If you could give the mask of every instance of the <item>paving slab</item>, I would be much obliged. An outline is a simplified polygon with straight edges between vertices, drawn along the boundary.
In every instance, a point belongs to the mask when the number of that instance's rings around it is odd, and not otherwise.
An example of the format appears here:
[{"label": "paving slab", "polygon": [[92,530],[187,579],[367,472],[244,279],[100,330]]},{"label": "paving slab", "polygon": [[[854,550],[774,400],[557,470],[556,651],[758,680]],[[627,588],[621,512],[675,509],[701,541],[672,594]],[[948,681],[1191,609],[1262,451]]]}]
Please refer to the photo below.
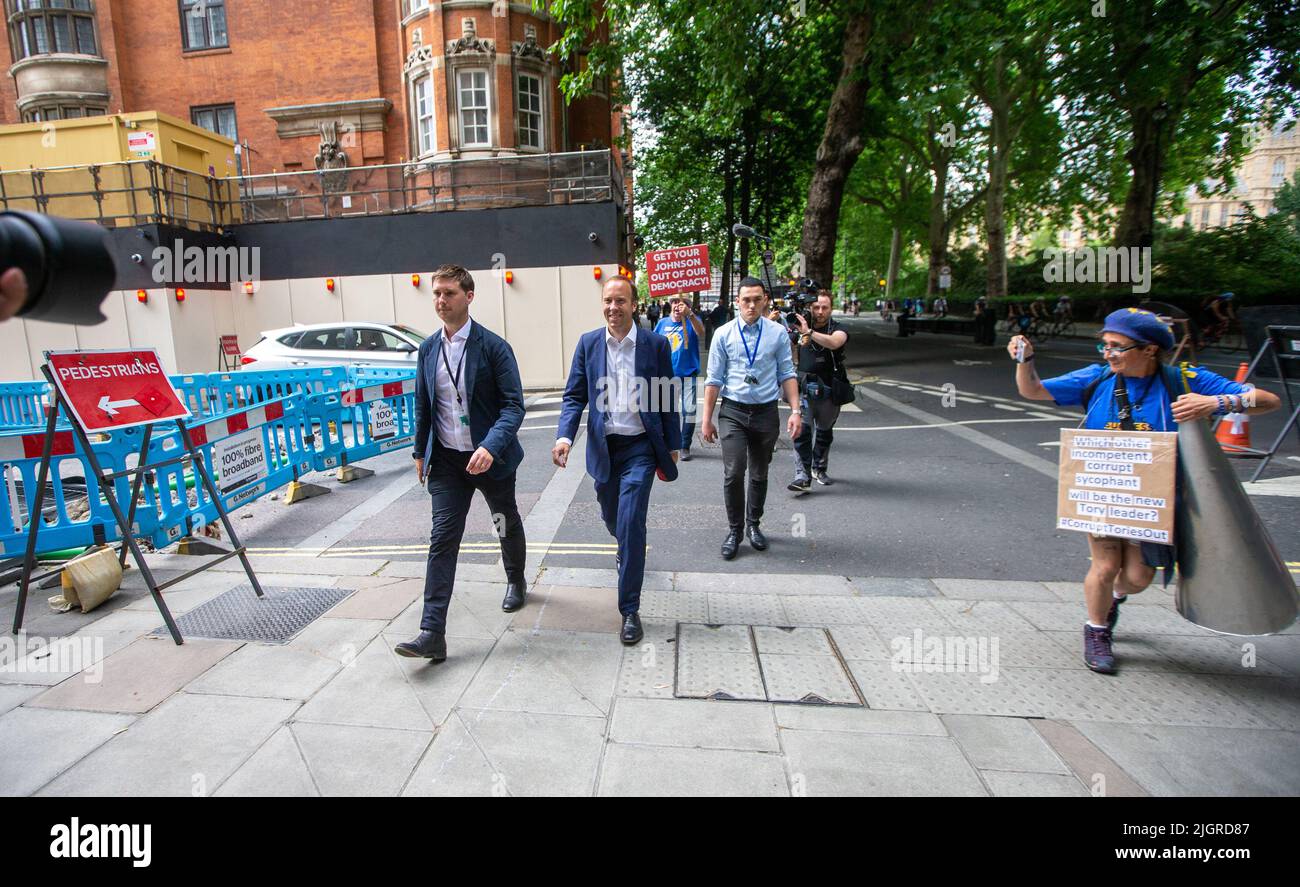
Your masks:
[{"label": "paving slab", "polygon": [[578,586],[544,585],[539,584],[529,592],[525,606],[514,614],[511,626],[518,630],[538,629],[547,630],[618,633],[621,629],[622,616],[618,609],[617,590],[608,588],[602,589]]},{"label": "paving slab", "polygon": [[1300,677],[1300,636],[1292,635],[1272,635],[1241,640],[1244,644],[1248,642],[1254,645],[1257,656],[1266,659],[1270,662],[1287,670],[1291,675]]},{"label": "paving slab", "polygon": [[1217,637],[1161,635],[1144,637],[1150,647],[1170,661],[1177,670],[1195,674],[1214,674],[1259,677],[1290,677],[1289,673],[1260,655],[1257,647],[1250,649],[1255,639],[1243,637],[1236,639]]},{"label": "paving slab", "polygon": [[1089,792],[1077,778],[1072,775],[1064,775],[1002,771],[981,771],[981,776],[994,797],[1089,797]]},{"label": "paving slab", "polygon": [[937,578],[932,580],[944,597],[962,600],[1037,601],[1056,602],[1060,599],[1041,582],[1003,580],[955,579]]},{"label": "paving slab", "polygon": [[890,646],[878,636],[874,630],[867,626],[834,626],[827,629],[839,653],[845,659],[888,660],[893,656]]},{"label": "paving slab", "polygon": [[88,629],[64,637],[46,638],[33,635],[7,636],[7,640],[0,640],[0,646],[7,646],[12,641],[15,653],[26,653],[23,658],[0,665],[0,685],[17,684],[54,686],[78,675],[79,681],[101,681],[106,659],[129,646],[141,637],[136,630],[122,630],[95,632]]},{"label": "paving slab", "polygon": [[360,726],[370,726],[419,731],[431,731],[434,725],[412,687],[406,680],[398,657],[385,637],[381,635],[369,643],[298,711],[295,719],[302,721]]},{"label": "paving slab", "polygon": [[1069,774],[1069,769],[1027,720],[1018,718],[960,715],[944,715],[942,720],[949,733],[960,745],[973,766],[981,770],[1003,770],[1040,773]]},{"label": "paving slab", "polygon": [[[294,577],[311,576],[368,576],[378,574],[390,562],[384,558],[321,556],[276,556],[253,554],[249,558],[255,572],[265,584],[269,584],[271,576],[278,574]],[[244,569],[236,557],[211,567],[214,572],[244,573]]]},{"label": "paving slab", "polygon": [[240,647],[240,643],[228,641],[188,640],[184,645],[176,645],[169,639],[144,637],[104,659],[100,679],[95,681],[90,671],[66,681],[26,703],[32,707],[132,713],[149,711]]},{"label": "paving slab", "polygon": [[[175,586],[163,592],[164,600],[173,617],[178,617],[209,601],[241,583],[235,577],[230,577],[231,581],[224,582],[218,585],[206,584],[199,587],[191,587],[186,584]],[[158,624],[162,623],[161,615],[151,595],[147,595],[134,601],[122,609],[127,611],[154,614],[158,616]]]},{"label": "paving slab", "polygon": [[848,581],[853,594],[860,596],[921,597],[937,597],[940,593],[937,587],[928,579],[877,577],[849,577]]},{"label": "paving slab", "polygon": [[641,644],[624,649],[615,692],[617,697],[628,696],[644,698],[670,699],[674,697],[674,678],[676,671],[677,646],[676,641],[677,625],[674,621],[658,619],[642,619],[645,636]]},{"label": "paving slab", "polygon": [[[617,589],[618,575],[616,569],[570,567],[556,566],[546,566],[538,581],[546,584],[608,589]],[[646,570],[643,576],[643,592],[647,590],[670,591],[674,589],[672,572]],[[610,560],[612,566],[614,558],[611,553]]]},{"label": "paving slab", "polygon": [[852,597],[806,596],[790,596],[782,599],[788,625],[818,626],[855,625],[865,623],[860,605],[860,600]]},{"label": "paving slab", "polygon": [[646,590],[642,593],[639,611],[642,619],[653,618],[678,621],[703,623],[709,621],[708,596],[703,592]]},{"label": "paving slab", "polygon": [[383,728],[295,722],[292,729],[303,757],[322,796],[329,797],[359,797],[363,796],[394,797],[400,793],[433,738],[433,731],[412,731]]},{"label": "paving slab", "polygon": [[1232,699],[1276,727],[1300,733],[1300,679],[1263,677],[1216,676],[1208,679],[1209,685],[1226,694]]},{"label": "paving slab", "polygon": [[[135,716],[77,711],[52,710],[18,707],[0,716],[0,745],[5,751],[0,757],[0,794],[8,796],[25,796],[31,794],[135,721]],[[10,691],[22,688],[10,687]]]},{"label": "paving slab", "polygon": [[289,648],[307,651],[342,663],[353,661],[361,650],[367,646],[387,624],[381,620],[334,619],[326,616],[316,620],[308,626],[285,646]]},{"label": "paving slab", "polygon": [[943,599],[930,601],[931,606],[960,634],[998,632],[1031,632],[1037,629],[1004,601]]},{"label": "paving slab", "polygon": [[743,797],[789,797],[789,787],[780,755],[748,751],[667,748],[610,743],[605,752],[599,783],[599,796]]},{"label": "paving slab", "polygon": [[1075,725],[1081,733],[1153,794],[1168,796],[1294,796],[1300,794],[1300,735],[1291,731],[1110,724],[1081,722]]},{"label": "paving slab", "polygon": [[[1157,636],[1128,633],[1126,625],[1121,625],[1113,637],[1113,648],[1119,669],[1123,672],[1143,671],[1164,672],[1186,672],[1159,648]],[[1039,634],[1061,648],[1076,664],[1069,667],[1085,667],[1082,657],[1083,649],[1082,627],[1070,631],[1044,631]]]},{"label": "paving slab", "polygon": [[790,597],[807,595],[822,596],[849,596],[853,594],[853,588],[846,577],[823,574],[784,574],[696,572],[676,572],[674,576],[674,589],[678,591],[691,591],[717,593],[774,594]]},{"label": "paving slab", "polygon": [[782,598],[774,594],[744,593],[709,593],[709,622],[716,624],[765,625],[790,625],[782,603]]},{"label": "paving slab", "polygon": [[987,796],[983,784],[954,741],[946,737],[782,730],[782,739],[792,780],[809,797],[838,796]]},{"label": "paving slab", "polygon": [[[329,610],[326,614],[334,618],[374,619],[393,620],[410,604],[423,596],[423,583],[417,580],[406,580],[392,584],[362,588]],[[349,583],[341,582],[339,587],[349,587]]]},{"label": "paving slab", "polygon": [[[1125,603],[1120,620],[1121,628],[1117,635],[1158,634],[1213,636],[1211,632],[1183,619],[1174,612],[1161,607],[1136,607],[1129,609]],[[1075,632],[1081,634],[1083,624],[1086,620],[1086,608],[1081,598],[1076,602],[1040,602],[1012,601],[1010,606],[1040,630]]]},{"label": "paving slab", "polygon": [[593,792],[607,725],[604,718],[564,716],[519,712],[460,709],[431,745],[403,793],[409,796],[479,795],[506,796],[590,796]]},{"label": "paving slab", "polygon": [[929,707],[907,675],[892,668],[890,662],[880,661],[854,660],[846,662],[862,696],[871,709],[930,711]]},{"label": "paving slab", "polygon": [[783,730],[797,730],[827,732],[872,733],[945,736],[947,732],[939,717],[929,712],[873,710],[861,707],[778,704],[773,706],[778,726]]},{"label": "paving slab", "polygon": [[1089,740],[1072,724],[1056,720],[1035,720],[1030,723],[1066,763],[1088,792],[1110,797],[1146,797],[1150,794],[1144,789],[1114,761]]},{"label": "paving slab", "polygon": [[294,713],[298,702],[250,697],[197,696],[180,692],[40,789],[39,795],[78,796],[192,796],[210,794]]},{"label": "paving slab", "polygon": [[[495,639],[465,638],[449,635],[447,639],[449,659],[441,663],[432,663],[427,660],[397,656],[394,660],[433,725],[443,724],[495,645]],[[390,649],[400,642],[411,639],[409,635],[386,631],[380,637]]]},{"label": "paving slab", "polygon": [[9,685],[0,685],[0,716],[46,690],[46,685],[11,684]]},{"label": "paving slab", "polygon": [[328,681],[343,666],[336,660],[301,649],[279,645],[248,643],[185,686],[186,692],[303,700],[308,699]]},{"label": "paving slab", "polygon": [[218,788],[214,795],[220,797],[319,797],[320,793],[303,758],[291,727],[287,725],[280,728]]},{"label": "paving slab", "polygon": [[615,635],[571,632],[524,632],[508,631],[497,643],[461,699],[460,705],[469,708],[602,717],[608,715],[615,680],[623,654],[622,646]]},{"label": "paving slab", "polygon": [[[1155,605],[1170,608],[1175,607],[1174,584],[1164,589],[1158,581],[1141,592],[1128,597],[1123,606],[1138,605]],[[1047,582],[1043,583],[1064,602],[1079,602],[1085,599],[1084,587],[1082,581],[1077,582]]]},{"label": "paving slab", "polygon": [[776,752],[780,750],[771,706],[765,704],[689,699],[652,699],[620,698],[615,704],[611,725],[610,740],[620,743],[691,748],[716,748]]}]

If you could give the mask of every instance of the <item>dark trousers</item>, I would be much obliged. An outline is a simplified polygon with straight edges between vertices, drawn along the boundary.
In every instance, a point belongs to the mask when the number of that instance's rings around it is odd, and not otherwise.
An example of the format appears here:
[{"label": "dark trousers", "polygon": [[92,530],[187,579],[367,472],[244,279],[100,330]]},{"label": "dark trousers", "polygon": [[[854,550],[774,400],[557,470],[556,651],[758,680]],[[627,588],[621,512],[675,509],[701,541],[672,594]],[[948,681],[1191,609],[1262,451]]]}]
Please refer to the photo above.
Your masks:
[{"label": "dark trousers", "polygon": [[475,489],[482,491],[493,516],[493,525],[499,536],[504,567],[508,582],[525,582],[526,546],[523,524],[517,507],[515,493],[515,474],[499,480],[489,478],[487,474],[471,475],[465,470],[472,453],[448,449],[435,440],[428,466],[428,489],[432,498],[432,525],[426,573],[421,629],[445,634],[447,613],[454,584],[459,548],[464,532],[466,519]]},{"label": "dark trousers", "polygon": [[728,522],[731,529],[740,530],[745,523],[758,524],[762,517],[766,498],[769,466],[780,431],[777,401],[764,404],[743,404],[724,399],[719,411],[718,427],[724,462],[724,493]]},{"label": "dark trousers", "polygon": [[828,453],[833,440],[833,428],[842,408],[829,397],[829,384],[824,384],[825,396],[810,398],[806,395],[802,398],[804,419],[800,435],[794,442],[796,455],[806,474],[814,468],[826,472],[828,465]]},{"label": "dark trousers", "polygon": [[606,435],[611,472],[607,481],[594,483],[603,521],[609,533],[617,539],[619,552],[618,599],[619,610],[625,616],[638,611],[644,576],[648,505],[657,465],[653,448],[645,433],[636,436]]}]

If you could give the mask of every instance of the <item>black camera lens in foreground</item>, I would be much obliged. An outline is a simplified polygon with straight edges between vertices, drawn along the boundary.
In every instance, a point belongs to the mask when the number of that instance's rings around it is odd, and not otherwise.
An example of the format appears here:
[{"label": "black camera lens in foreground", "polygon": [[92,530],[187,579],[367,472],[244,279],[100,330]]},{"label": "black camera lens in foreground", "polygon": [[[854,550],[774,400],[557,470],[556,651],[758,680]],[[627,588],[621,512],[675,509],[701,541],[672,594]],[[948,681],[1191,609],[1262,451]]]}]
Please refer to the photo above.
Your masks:
[{"label": "black camera lens in foreground", "polygon": [[93,325],[105,321],[100,305],[116,280],[116,269],[106,242],[106,232],[98,225],[21,211],[0,212],[0,273],[16,265],[26,276],[29,293],[26,303],[17,315],[29,319],[71,324]]}]

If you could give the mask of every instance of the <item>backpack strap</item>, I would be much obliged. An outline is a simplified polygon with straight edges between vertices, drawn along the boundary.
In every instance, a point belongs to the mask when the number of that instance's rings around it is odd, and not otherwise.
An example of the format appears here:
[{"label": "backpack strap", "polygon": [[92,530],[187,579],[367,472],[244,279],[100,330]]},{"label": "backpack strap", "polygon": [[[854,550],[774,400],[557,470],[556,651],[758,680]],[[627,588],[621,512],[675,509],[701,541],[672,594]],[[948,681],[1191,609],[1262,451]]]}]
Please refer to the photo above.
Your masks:
[{"label": "backpack strap", "polygon": [[1090,413],[1091,402],[1098,387],[1106,380],[1115,374],[1108,367],[1104,372],[1086,387],[1082,393],[1082,404],[1085,409],[1085,414]]}]

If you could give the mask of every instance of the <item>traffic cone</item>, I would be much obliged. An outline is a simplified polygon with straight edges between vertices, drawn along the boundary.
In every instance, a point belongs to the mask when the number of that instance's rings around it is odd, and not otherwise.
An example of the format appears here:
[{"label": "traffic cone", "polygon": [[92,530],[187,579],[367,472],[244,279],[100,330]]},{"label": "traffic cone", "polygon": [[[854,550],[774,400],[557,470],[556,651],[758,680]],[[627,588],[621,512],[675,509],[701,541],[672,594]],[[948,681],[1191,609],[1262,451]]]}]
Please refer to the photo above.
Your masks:
[{"label": "traffic cone", "polygon": [[[1249,417],[1245,412],[1226,415],[1217,427],[1215,436],[1223,451],[1231,456],[1241,454],[1242,450],[1251,448]],[[1241,383],[1246,382],[1248,367],[1247,363],[1243,362],[1239,365],[1234,382]]]}]

